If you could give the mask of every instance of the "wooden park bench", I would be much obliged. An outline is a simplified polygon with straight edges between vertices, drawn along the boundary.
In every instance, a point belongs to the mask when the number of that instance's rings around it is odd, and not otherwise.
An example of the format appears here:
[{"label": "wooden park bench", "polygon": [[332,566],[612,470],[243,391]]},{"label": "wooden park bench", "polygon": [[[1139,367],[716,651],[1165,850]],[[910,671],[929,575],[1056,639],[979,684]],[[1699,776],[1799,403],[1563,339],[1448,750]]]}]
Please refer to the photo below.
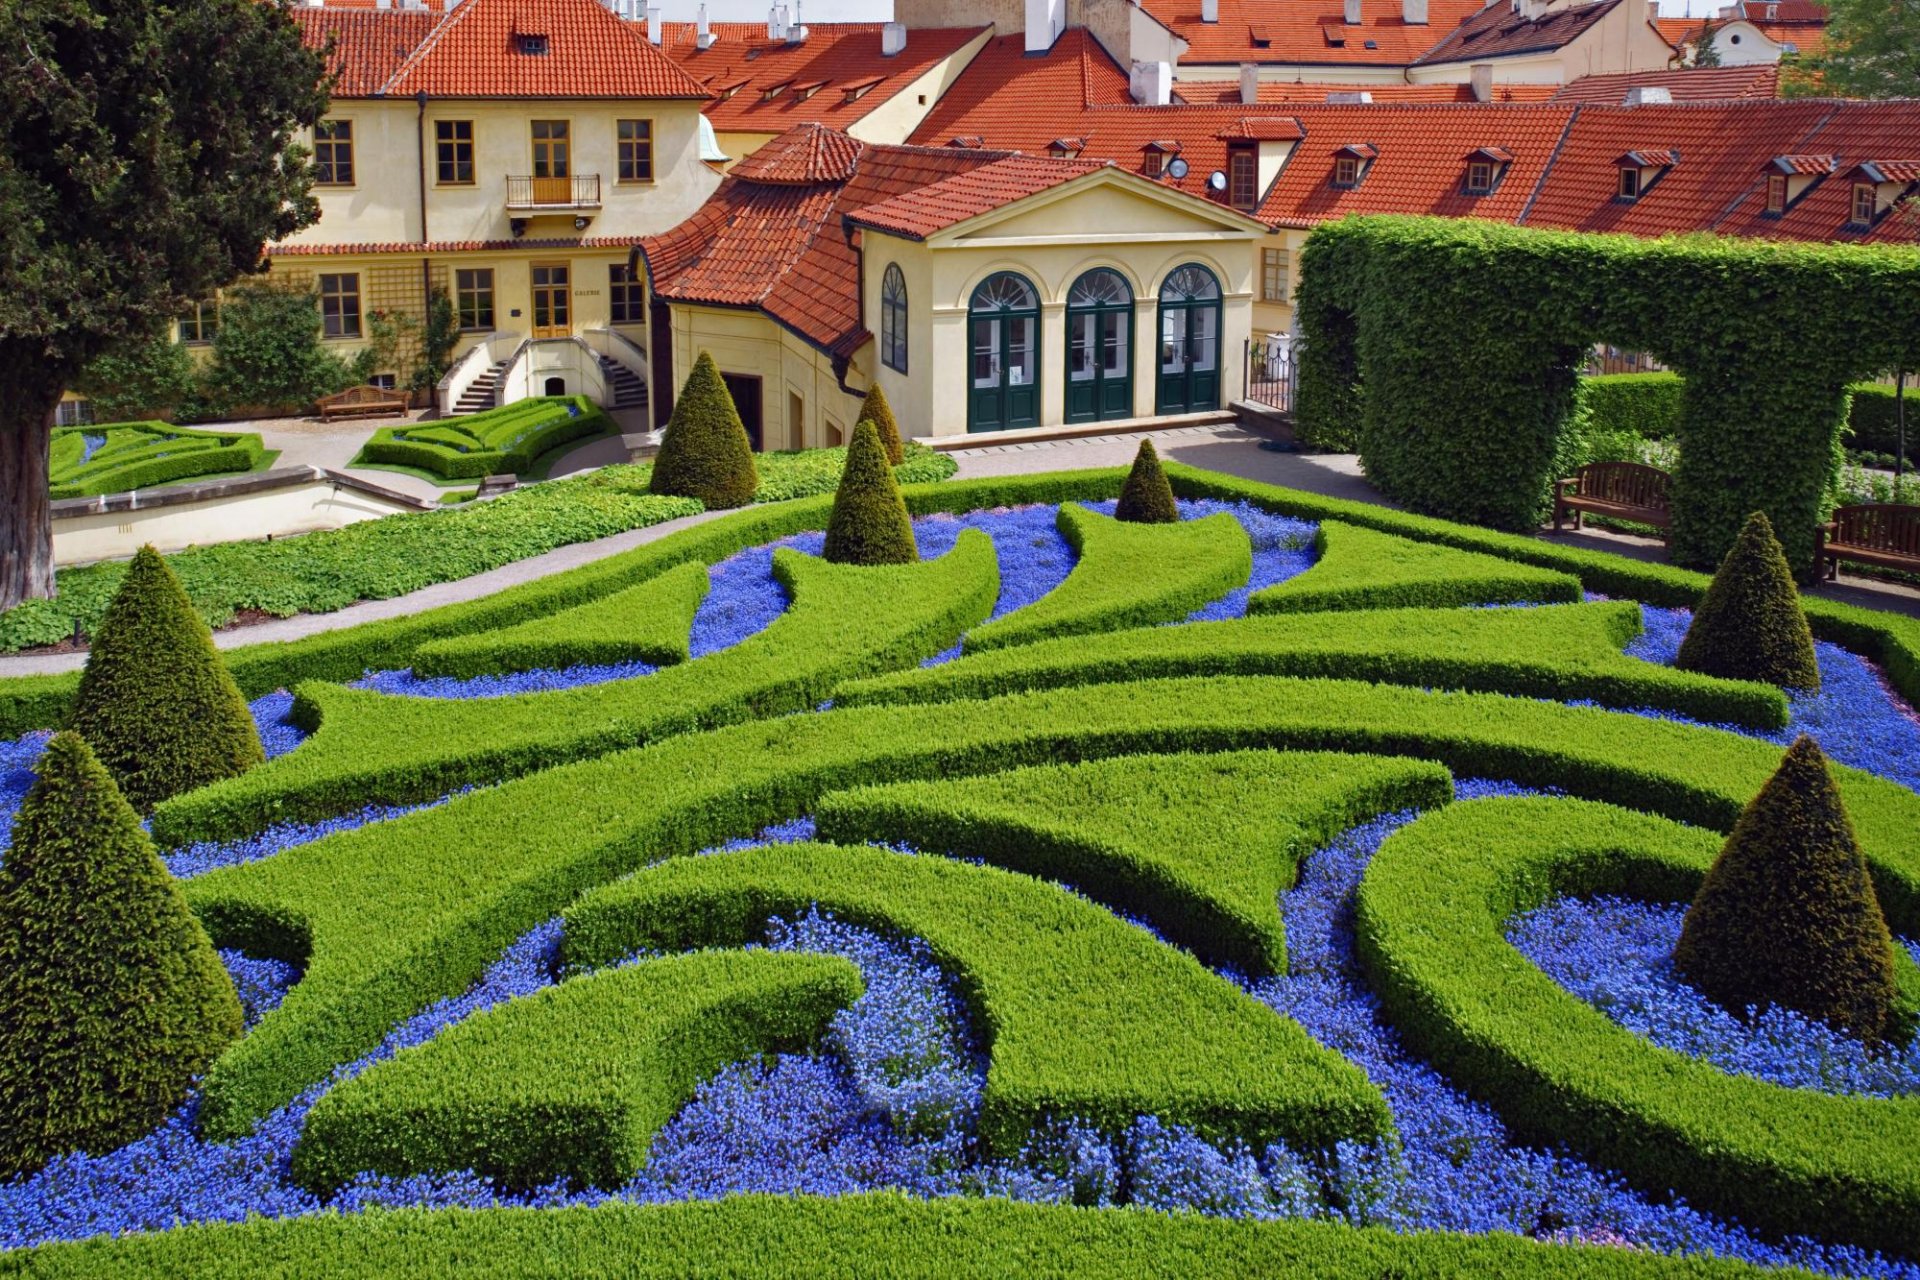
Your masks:
[{"label": "wooden park bench", "polygon": [[518,486],[517,475],[510,473],[487,475],[479,485],[475,494],[475,498],[491,498],[515,490]]},{"label": "wooden park bench", "polygon": [[409,407],[408,400],[402,393],[369,385],[362,385],[320,398],[317,402],[320,417],[324,420],[340,417],[369,416],[403,414]]},{"label": "wooden park bench", "polygon": [[1878,503],[1838,507],[1833,511],[1831,521],[1822,527],[1817,566],[1818,577],[1836,578],[1841,560],[1920,573],[1920,505]]},{"label": "wooden park bench", "polygon": [[1572,513],[1574,529],[1580,529],[1583,514],[1594,514],[1643,524],[1666,530],[1671,524],[1669,497],[1671,476],[1660,469],[1638,463],[1613,461],[1590,463],[1580,468],[1574,476],[1557,481],[1553,526],[1559,532],[1567,515]]}]

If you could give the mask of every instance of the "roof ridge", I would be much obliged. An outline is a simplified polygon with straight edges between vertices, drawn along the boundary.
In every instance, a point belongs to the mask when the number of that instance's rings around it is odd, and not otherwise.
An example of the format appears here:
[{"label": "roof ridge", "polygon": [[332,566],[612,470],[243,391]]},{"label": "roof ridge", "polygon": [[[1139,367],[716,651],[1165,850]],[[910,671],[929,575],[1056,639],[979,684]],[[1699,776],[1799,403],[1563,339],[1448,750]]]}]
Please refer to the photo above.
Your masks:
[{"label": "roof ridge", "polygon": [[389,89],[403,78],[420,58],[442,38],[444,32],[476,7],[478,0],[468,0],[444,11],[442,17],[374,93],[377,97],[386,95]]}]

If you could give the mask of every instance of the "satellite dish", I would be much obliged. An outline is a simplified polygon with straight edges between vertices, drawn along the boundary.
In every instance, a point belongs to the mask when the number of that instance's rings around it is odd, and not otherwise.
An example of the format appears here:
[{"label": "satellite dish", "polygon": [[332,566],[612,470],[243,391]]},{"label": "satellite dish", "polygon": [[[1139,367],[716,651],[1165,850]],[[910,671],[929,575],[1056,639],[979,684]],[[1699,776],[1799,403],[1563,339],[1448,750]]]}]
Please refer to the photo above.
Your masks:
[{"label": "satellite dish", "polygon": [[1207,180],[1208,187],[1215,192],[1224,192],[1227,187],[1227,175],[1222,171],[1216,170],[1211,173]]},{"label": "satellite dish", "polygon": [[1189,164],[1185,159],[1177,156],[1168,163],[1167,171],[1170,176],[1177,180],[1184,179],[1189,171]]}]

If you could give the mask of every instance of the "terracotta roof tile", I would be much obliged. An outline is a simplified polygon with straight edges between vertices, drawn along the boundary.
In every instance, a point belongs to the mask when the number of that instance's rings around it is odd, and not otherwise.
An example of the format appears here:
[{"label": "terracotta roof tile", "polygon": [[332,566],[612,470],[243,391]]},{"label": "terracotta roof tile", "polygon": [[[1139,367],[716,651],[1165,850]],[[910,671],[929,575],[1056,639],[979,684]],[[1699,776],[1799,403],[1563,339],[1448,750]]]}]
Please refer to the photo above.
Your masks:
[{"label": "terracotta roof tile", "polygon": [[1242,117],[1215,136],[1223,140],[1286,141],[1304,138],[1302,127],[1297,117],[1283,116],[1279,117]]},{"label": "terracotta roof tile", "polygon": [[1105,168],[1103,163],[1018,155],[995,161],[870,206],[850,216],[851,222],[918,239]]},{"label": "terracotta roof tile", "polygon": [[550,237],[491,240],[412,242],[372,242],[329,244],[284,243],[267,246],[266,254],[271,257],[349,256],[388,254],[422,255],[503,250],[547,249],[592,249],[629,248],[641,241],[639,236],[607,236],[603,237]]},{"label": "terracotta roof tile", "polygon": [[1563,48],[1602,20],[1621,0],[1599,0],[1595,3],[1553,8],[1533,20],[1516,14],[1504,4],[1491,4],[1473,14],[1436,46],[1415,60],[1416,65],[1505,57]]},{"label": "terracotta roof tile", "polygon": [[1623,105],[1630,88],[1665,87],[1675,102],[1711,101],[1778,97],[1779,69],[1777,64],[1768,64],[1601,74],[1581,77],[1560,88],[1551,100],[1559,102]]},{"label": "terracotta roof tile", "polygon": [[[445,97],[620,98],[707,98],[707,90],[597,0],[466,0],[445,17],[385,86],[387,96],[410,96],[418,91]],[[522,37],[546,37],[546,53],[523,52]]]},{"label": "terracotta roof tile", "polygon": [[329,69],[336,77],[333,95],[337,100],[375,96],[443,17],[427,10],[325,8],[302,6],[288,10],[308,46],[320,50],[332,45],[328,60]]},{"label": "terracotta roof tile", "polygon": [[1831,155],[1801,154],[1775,156],[1773,163],[1775,169],[1784,174],[1799,175],[1827,175],[1833,173],[1836,159]]},{"label": "terracotta roof tile", "polygon": [[[1427,24],[1407,24],[1399,0],[1362,0],[1362,23],[1348,27],[1341,0],[1218,0],[1218,22],[1203,22],[1200,0],[1140,0],[1144,11],[1190,45],[1180,62],[1186,66],[1210,64],[1367,65],[1404,66],[1413,63],[1462,22],[1481,10],[1481,0],[1429,0]],[[1329,32],[1337,34],[1341,44],[1330,44]]]},{"label": "terracotta roof tile", "polygon": [[762,184],[789,185],[812,185],[843,182],[850,177],[859,154],[859,143],[846,134],[819,124],[800,124],[765,144],[733,167],[732,176]]},{"label": "terracotta roof tile", "polygon": [[[1365,84],[1318,81],[1284,81],[1262,80],[1258,87],[1259,103],[1280,105],[1301,102],[1327,103],[1333,95],[1366,94],[1373,103],[1470,103],[1476,101],[1470,83],[1392,84]],[[1238,80],[1208,81],[1180,80],[1174,85],[1176,96],[1191,104],[1237,104],[1241,101]],[[1561,86],[1541,84],[1495,84],[1492,89],[1494,102],[1521,102],[1544,101],[1554,96]]]},{"label": "terracotta roof tile", "polygon": [[1000,132],[1018,133],[1025,149],[1039,150],[1053,137],[1081,132],[1073,122],[1085,107],[1098,103],[1128,103],[1128,76],[1082,28],[1069,28],[1045,55],[1027,57],[1022,35],[992,39],[934,106],[912,136],[915,141],[938,146],[957,136],[978,135],[989,145],[1004,146]]}]

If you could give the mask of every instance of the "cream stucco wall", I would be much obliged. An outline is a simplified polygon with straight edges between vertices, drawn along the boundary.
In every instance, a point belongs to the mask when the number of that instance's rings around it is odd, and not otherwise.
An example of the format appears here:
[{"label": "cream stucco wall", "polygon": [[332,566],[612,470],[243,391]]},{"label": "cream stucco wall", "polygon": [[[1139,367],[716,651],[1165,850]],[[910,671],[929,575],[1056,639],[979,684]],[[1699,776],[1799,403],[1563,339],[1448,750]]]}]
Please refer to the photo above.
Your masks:
[{"label": "cream stucco wall", "polygon": [[710,353],[722,373],[761,378],[762,447],[769,451],[843,444],[863,397],[841,389],[828,356],[758,311],[676,304],[672,305],[674,388],[684,383],[702,349]]},{"label": "cream stucco wall", "polygon": [[948,57],[939,60],[899,91],[847,128],[848,133],[862,141],[896,144],[905,143],[927,115],[997,32],[989,26]]}]

